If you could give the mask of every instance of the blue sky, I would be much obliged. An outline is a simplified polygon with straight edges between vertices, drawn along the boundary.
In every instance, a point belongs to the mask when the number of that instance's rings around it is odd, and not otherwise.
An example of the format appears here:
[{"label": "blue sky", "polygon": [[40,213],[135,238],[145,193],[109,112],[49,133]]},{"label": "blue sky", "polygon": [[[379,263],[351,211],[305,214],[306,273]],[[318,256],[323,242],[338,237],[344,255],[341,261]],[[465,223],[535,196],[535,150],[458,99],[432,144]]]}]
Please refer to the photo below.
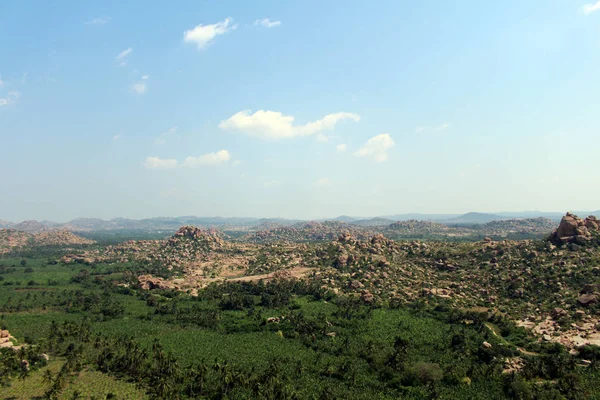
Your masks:
[{"label": "blue sky", "polygon": [[343,214],[367,216],[410,212],[447,213],[534,210],[600,209],[600,73],[600,3],[595,0],[467,1],[206,1],[146,2],[9,1],[0,2],[0,220],[49,219],[64,221],[77,217],[234,216],[317,218]]}]

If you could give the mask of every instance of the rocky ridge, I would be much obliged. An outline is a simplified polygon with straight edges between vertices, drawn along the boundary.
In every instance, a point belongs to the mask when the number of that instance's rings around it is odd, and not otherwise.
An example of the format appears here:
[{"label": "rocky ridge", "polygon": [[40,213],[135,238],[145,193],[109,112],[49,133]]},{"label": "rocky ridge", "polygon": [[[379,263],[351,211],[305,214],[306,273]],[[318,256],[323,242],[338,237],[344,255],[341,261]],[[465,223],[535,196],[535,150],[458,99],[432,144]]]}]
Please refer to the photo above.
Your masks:
[{"label": "rocky ridge", "polygon": [[69,231],[63,230],[52,230],[39,232],[33,234],[12,229],[0,229],[0,254],[8,253],[15,250],[21,250],[25,248],[29,248],[49,246],[80,246],[91,245],[97,242],[76,235]]}]

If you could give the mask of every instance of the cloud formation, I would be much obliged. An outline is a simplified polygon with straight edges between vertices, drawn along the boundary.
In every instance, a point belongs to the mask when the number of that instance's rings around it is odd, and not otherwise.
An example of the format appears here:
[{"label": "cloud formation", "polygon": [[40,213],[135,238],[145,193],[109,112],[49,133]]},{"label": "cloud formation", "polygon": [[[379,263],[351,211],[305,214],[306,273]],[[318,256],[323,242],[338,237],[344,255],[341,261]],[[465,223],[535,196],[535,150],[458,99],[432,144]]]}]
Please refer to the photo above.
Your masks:
[{"label": "cloud formation", "polygon": [[583,11],[585,15],[588,15],[596,11],[599,11],[600,9],[600,0],[599,0],[594,4],[587,4],[583,6]]},{"label": "cloud formation", "polygon": [[177,167],[178,163],[176,159],[162,159],[158,157],[147,157],[143,163],[144,167],[151,169],[171,169]]},{"label": "cloud formation", "polygon": [[263,18],[265,19],[257,20],[256,20],[254,24],[255,26],[259,26],[267,28],[271,28],[276,27],[281,25],[281,21],[270,21],[269,18]]},{"label": "cloud formation", "polygon": [[103,25],[108,23],[112,19],[109,17],[98,17],[86,22],[85,23],[85,24],[90,25]]},{"label": "cloud formation", "polygon": [[384,133],[373,137],[366,142],[354,155],[358,157],[366,157],[371,159],[377,162],[385,162],[388,158],[388,150],[395,145],[394,141],[388,133]]},{"label": "cloud formation", "polygon": [[141,95],[145,94],[147,90],[147,86],[146,81],[140,81],[140,82],[133,84],[131,88],[134,93]]},{"label": "cloud formation", "polygon": [[347,145],[345,144],[338,144],[336,147],[336,151],[339,152],[345,152],[347,148]]},{"label": "cloud formation", "polygon": [[195,43],[200,50],[204,49],[209,44],[218,36],[226,33],[237,28],[237,25],[233,24],[233,19],[229,17],[223,21],[208,25],[203,25],[201,24],[190,30],[184,31],[184,41],[187,43]]},{"label": "cloud formation", "polygon": [[188,167],[217,165],[228,162],[231,158],[230,153],[226,150],[219,150],[219,151],[212,153],[205,154],[198,157],[187,157],[184,162],[183,165]]},{"label": "cloud formation", "polygon": [[210,166],[221,165],[219,164],[227,163],[231,158],[231,154],[226,150],[220,150],[213,153],[209,153],[196,157],[188,156],[181,164],[175,159],[162,159],[158,157],[147,157],[143,163],[144,167],[151,169],[172,169],[180,166],[183,167]]},{"label": "cloud formation", "polygon": [[351,120],[357,122],[360,120],[360,116],[356,114],[344,112],[329,114],[319,120],[302,125],[294,125],[294,117],[285,115],[280,112],[265,110],[259,110],[252,114],[250,110],[245,110],[237,113],[219,124],[219,129],[226,130],[237,131],[247,135],[270,140],[275,140],[279,139],[313,135],[326,130],[332,130],[338,122],[345,120]]},{"label": "cloud formation", "polygon": [[0,106],[4,106],[12,104],[16,102],[20,97],[20,92],[12,91],[7,93],[6,97],[2,98],[0,98]]},{"label": "cloud formation", "polygon": [[118,61],[120,66],[124,66],[127,65],[127,61],[126,60],[128,56],[132,53],[133,49],[130,47],[124,50],[116,56],[116,60]]}]

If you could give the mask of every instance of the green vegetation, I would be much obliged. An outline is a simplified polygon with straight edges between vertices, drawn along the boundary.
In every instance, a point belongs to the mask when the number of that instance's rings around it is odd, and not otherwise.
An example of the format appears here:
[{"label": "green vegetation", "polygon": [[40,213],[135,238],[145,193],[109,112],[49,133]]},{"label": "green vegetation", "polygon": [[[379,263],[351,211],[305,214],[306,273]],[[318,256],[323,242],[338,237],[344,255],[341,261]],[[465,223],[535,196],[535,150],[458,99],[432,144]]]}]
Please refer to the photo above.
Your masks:
[{"label": "green vegetation", "polygon": [[[600,396],[598,385],[600,354],[597,347],[589,346],[577,357],[569,354],[561,345],[539,344],[501,314],[453,309],[440,302],[428,304],[422,300],[406,304],[381,301],[369,305],[354,296],[337,295],[314,281],[280,280],[267,283],[233,282],[209,285],[195,297],[172,290],[142,291],[136,288],[134,276],[147,271],[135,264],[63,265],[46,256],[29,258],[0,258],[0,325],[27,346],[17,352],[2,348],[0,363],[2,382],[0,397],[5,398],[190,398],[282,399],[327,398],[364,399],[370,398],[445,399],[586,399]],[[521,372],[503,373],[507,359],[523,359]],[[20,360],[28,360],[29,370],[24,369]],[[591,366],[582,366],[582,359],[591,360]],[[523,346],[536,351],[523,353]],[[48,353],[50,362],[41,356]]]}]

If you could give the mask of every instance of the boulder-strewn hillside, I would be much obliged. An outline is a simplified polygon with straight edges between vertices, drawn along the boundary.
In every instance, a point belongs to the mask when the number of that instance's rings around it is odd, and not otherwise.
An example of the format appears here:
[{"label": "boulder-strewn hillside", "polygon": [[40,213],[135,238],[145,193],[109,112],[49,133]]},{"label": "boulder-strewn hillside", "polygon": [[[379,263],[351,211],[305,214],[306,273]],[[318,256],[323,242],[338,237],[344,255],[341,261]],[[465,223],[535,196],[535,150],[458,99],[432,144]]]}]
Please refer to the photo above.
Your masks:
[{"label": "boulder-strewn hillside", "polygon": [[343,233],[350,233],[358,237],[366,238],[369,234],[374,232],[366,228],[335,221],[326,221],[324,222],[309,222],[296,224],[291,226],[281,227],[256,232],[243,236],[239,241],[253,243],[264,243],[280,241],[297,242],[311,242],[328,241],[333,240]]},{"label": "boulder-strewn hillside", "polygon": [[20,250],[26,248],[49,246],[77,246],[90,245],[95,243],[94,241],[78,236],[69,231],[63,230],[56,230],[44,231],[32,234],[27,232],[10,229],[0,229],[0,254],[8,253],[14,250]]},{"label": "boulder-strewn hillside", "polygon": [[37,221],[33,220],[26,220],[28,221],[23,221],[19,223],[12,225],[11,228],[15,230],[24,232],[33,233],[41,232],[50,230],[50,228],[43,224]]},{"label": "boulder-strewn hillside", "polygon": [[21,248],[29,244],[31,239],[32,235],[25,232],[18,231],[10,229],[0,229],[0,254],[8,253],[17,248]]},{"label": "boulder-strewn hillside", "polygon": [[450,228],[449,226],[439,223],[428,221],[407,220],[409,221],[399,221],[391,224],[383,231],[384,235],[392,237],[397,236],[413,236],[411,237],[430,235],[438,235],[454,233],[457,234],[464,234],[464,230],[459,228]]},{"label": "boulder-strewn hillside", "polygon": [[[396,241],[379,234],[368,236],[361,229],[359,238],[348,230],[330,241],[309,240],[329,237],[338,229],[347,228],[346,224],[315,223],[276,229],[272,232],[249,236],[255,243],[240,241],[225,241],[218,233],[191,227],[183,227],[170,239],[154,243],[143,250],[139,243],[128,251],[159,269],[177,269],[181,274],[178,278],[157,280],[149,276],[139,277],[142,287],[169,287],[193,292],[211,282],[226,280],[247,280],[272,279],[276,276],[301,276],[316,280],[327,289],[360,297],[366,302],[443,302],[465,309],[488,309],[499,310],[549,341],[557,341],[572,347],[587,343],[600,343],[600,337],[597,330],[600,293],[600,238],[594,217],[583,220],[568,214],[557,230],[559,235],[578,233],[573,237],[582,236],[582,225],[588,231],[584,245],[578,245],[561,235],[561,247],[545,240],[497,241],[487,238],[479,242]],[[438,224],[408,221],[393,225],[397,229],[413,232],[450,228]],[[486,229],[523,229],[538,224],[545,228],[547,221],[509,221],[506,226],[496,222]],[[571,226],[573,220],[577,226],[573,232],[565,232],[566,226]],[[581,322],[576,328],[571,325],[575,318]]]}]

